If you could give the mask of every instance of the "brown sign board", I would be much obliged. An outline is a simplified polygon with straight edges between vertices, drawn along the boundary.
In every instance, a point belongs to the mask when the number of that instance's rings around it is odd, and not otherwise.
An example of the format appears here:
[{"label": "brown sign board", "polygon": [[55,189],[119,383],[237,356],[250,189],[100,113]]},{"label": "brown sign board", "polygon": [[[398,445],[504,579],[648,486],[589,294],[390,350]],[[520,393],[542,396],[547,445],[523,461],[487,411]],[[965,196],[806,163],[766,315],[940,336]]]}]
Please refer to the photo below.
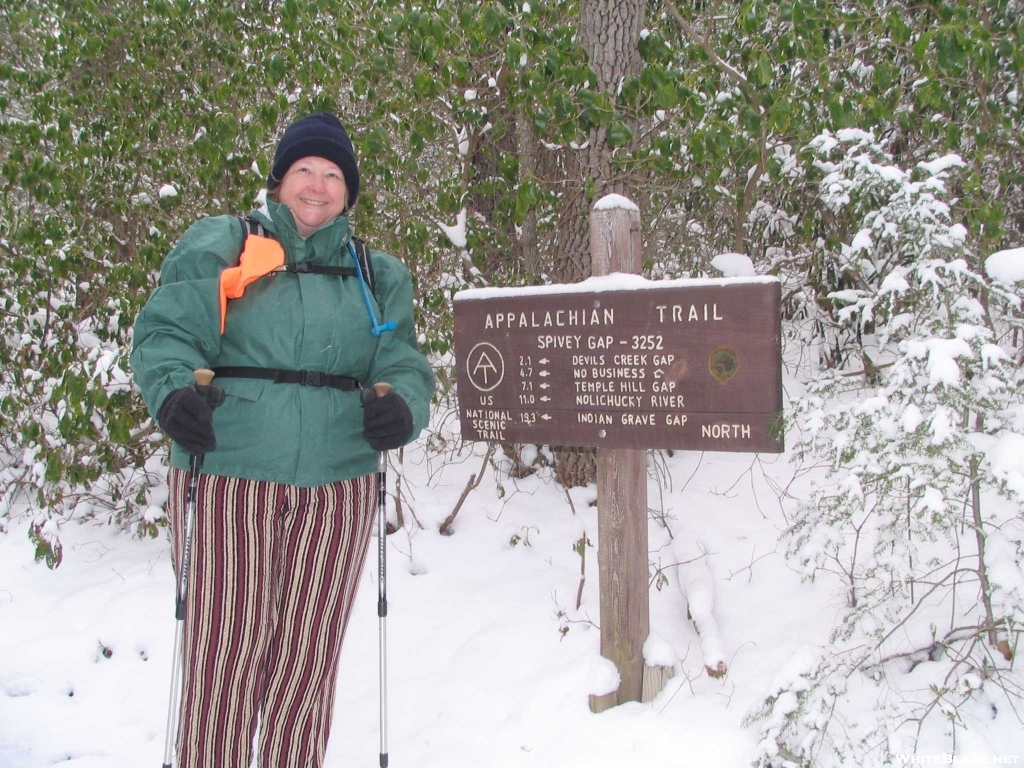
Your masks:
[{"label": "brown sign board", "polygon": [[620,448],[663,448],[747,452],[782,452],[781,285],[773,278],[733,278],[652,282],[637,276],[614,274],[577,284],[514,289],[471,289],[455,295],[455,346],[460,419],[463,439],[489,442]]}]

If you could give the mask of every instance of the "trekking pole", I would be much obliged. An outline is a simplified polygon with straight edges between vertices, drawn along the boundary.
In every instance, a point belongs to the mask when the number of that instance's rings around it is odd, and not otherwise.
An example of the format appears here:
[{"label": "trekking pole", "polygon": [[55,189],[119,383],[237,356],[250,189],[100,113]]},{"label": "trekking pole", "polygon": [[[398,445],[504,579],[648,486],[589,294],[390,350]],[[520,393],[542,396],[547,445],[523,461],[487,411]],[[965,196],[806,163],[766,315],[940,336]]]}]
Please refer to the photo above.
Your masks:
[{"label": "trekking pole", "polygon": [[[377,473],[378,489],[378,606],[379,628],[379,674],[380,696],[380,768],[388,768],[387,736],[387,685],[386,662],[386,624],[387,610],[386,587],[386,486],[387,452],[381,451],[378,455],[378,469]],[[389,393],[392,389],[388,383],[379,382],[371,389],[364,389],[361,395],[361,400],[364,406]]]},{"label": "trekking pole", "polygon": [[[169,699],[163,768],[171,768],[174,750],[181,696],[180,685],[183,662],[182,653],[182,641],[191,563],[191,551],[194,522],[196,517],[198,477],[203,461],[204,454],[191,454],[187,489],[186,522],[181,565],[178,577],[176,593],[175,614],[176,621],[174,647],[172,657],[172,675]],[[197,369],[195,373],[196,384],[200,386],[209,386],[214,378],[214,372],[208,369]]]}]

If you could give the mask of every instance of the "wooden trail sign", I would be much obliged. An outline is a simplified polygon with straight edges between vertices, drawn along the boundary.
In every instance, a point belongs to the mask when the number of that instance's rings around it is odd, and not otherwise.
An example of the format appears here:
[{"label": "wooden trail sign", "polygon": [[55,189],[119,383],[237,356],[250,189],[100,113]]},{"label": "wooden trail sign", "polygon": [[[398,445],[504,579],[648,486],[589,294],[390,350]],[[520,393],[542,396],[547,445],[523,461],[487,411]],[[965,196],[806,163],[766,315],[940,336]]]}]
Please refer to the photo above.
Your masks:
[{"label": "wooden trail sign", "polygon": [[594,277],[580,284],[518,289],[478,289],[458,293],[455,302],[455,344],[460,418],[463,438],[495,442],[597,447],[597,469],[601,655],[615,663],[620,678],[618,690],[590,694],[590,709],[596,713],[628,701],[652,701],[672,674],[669,667],[647,665],[643,650],[649,631],[646,450],[656,448],[782,452],[781,283],[768,277],[650,283],[640,277],[642,247],[639,208],[615,193],[596,202],[590,213],[590,256]]},{"label": "wooden trail sign", "polygon": [[519,289],[474,289],[458,293],[455,302],[455,341],[461,426],[464,439],[508,443],[529,443],[617,448],[664,448],[753,452],[782,452],[781,284],[773,278],[733,278],[652,282],[634,275],[614,274],[576,284]]}]

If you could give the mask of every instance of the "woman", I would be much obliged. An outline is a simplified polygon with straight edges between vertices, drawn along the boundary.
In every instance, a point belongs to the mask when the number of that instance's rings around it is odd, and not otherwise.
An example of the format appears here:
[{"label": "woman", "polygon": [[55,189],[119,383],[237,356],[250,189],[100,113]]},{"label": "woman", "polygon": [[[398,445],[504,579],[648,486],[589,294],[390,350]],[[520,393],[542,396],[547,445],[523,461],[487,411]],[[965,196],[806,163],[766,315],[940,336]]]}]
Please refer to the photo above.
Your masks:
[{"label": "woman", "polygon": [[[351,142],[335,115],[320,113],[303,117],[287,127],[277,148],[268,183],[268,202],[251,215],[278,243],[280,270],[239,281],[240,260],[251,267],[261,247],[278,248],[271,240],[247,237],[241,219],[219,215],[193,224],[163,263],[159,285],[136,320],[131,365],[149,410],[172,440],[169,509],[175,567],[180,570],[189,455],[206,454],[199,483],[184,634],[182,698],[177,739],[180,768],[249,768],[259,721],[255,755],[261,768],[321,767],[329,733],[339,651],[368,546],[376,509],[375,478],[378,451],[397,448],[414,439],[426,424],[434,383],[431,369],[415,342],[410,274],[400,260],[370,251],[374,290],[364,290],[365,270],[357,268],[348,216],[359,192],[359,174]],[[387,381],[393,391],[361,408],[359,387]],[[195,385],[194,370],[208,367],[219,373],[210,388]],[[380,332],[385,320],[394,322],[394,330]]]}]

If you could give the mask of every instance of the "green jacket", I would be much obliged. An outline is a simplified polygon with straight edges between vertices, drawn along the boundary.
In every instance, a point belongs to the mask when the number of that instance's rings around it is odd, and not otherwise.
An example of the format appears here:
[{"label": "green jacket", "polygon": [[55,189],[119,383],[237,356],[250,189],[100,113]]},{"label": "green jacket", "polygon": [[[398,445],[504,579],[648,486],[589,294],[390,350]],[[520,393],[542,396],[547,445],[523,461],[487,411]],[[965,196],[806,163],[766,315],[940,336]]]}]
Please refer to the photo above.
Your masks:
[{"label": "green jacket", "polygon": [[[220,334],[219,275],[224,268],[237,265],[244,234],[238,218],[218,215],[193,224],[163,263],[159,284],[135,322],[131,361],[134,379],[153,418],[171,390],[194,384],[194,369],[237,366],[316,371],[352,377],[364,383],[387,382],[408,403],[414,417],[413,440],[427,423],[435,379],[430,366],[415,341],[411,274],[400,260],[381,252],[370,252],[377,284],[373,296],[378,322],[395,321],[398,329],[375,338],[358,278],[318,274],[273,273],[250,284],[241,298],[228,302],[225,334]],[[360,392],[243,378],[216,379],[227,395],[224,403],[213,414],[217,448],[206,454],[203,469],[207,473],[308,487],[365,475],[377,469],[377,455],[363,437]],[[266,209],[252,213],[283,245],[287,262],[354,267],[346,245],[353,233],[345,215],[303,240],[297,233],[290,211],[283,205],[269,201]],[[187,469],[188,455],[176,445],[172,446],[172,466]]]}]

